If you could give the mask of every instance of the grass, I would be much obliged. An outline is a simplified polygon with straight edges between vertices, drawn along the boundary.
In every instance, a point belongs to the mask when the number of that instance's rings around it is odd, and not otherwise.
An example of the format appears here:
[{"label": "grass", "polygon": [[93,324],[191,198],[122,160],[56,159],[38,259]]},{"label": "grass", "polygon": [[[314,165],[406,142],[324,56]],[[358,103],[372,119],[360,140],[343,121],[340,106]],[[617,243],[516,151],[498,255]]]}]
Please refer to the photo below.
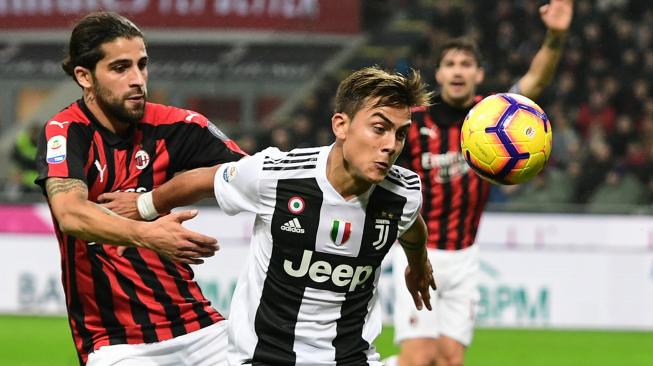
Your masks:
[{"label": "grass", "polygon": [[[653,332],[639,332],[583,331],[493,329],[477,329],[473,343],[466,356],[466,365],[471,366],[643,366],[653,365]],[[67,321],[63,318],[53,317],[36,317],[0,316],[0,365],[25,366],[67,366],[78,365]],[[375,343],[383,357],[395,354],[398,350],[392,341],[393,329],[388,326]]]}]

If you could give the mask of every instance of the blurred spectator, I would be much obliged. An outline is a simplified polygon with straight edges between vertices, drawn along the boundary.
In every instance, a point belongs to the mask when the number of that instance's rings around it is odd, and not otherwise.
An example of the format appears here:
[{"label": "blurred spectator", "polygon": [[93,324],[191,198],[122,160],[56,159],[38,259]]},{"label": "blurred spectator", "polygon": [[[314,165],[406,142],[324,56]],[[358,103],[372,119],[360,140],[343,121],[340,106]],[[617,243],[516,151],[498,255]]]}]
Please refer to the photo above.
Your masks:
[{"label": "blurred spectator", "polygon": [[36,162],[35,164],[39,131],[39,127],[35,124],[33,124],[17,134],[15,143],[11,152],[12,166],[11,180],[8,184],[7,190],[15,192],[38,192],[38,187],[33,183],[38,174],[36,170]]},{"label": "blurred spectator", "polygon": [[620,164],[615,164],[608,172],[605,180],[590,197],[588,203],[587,211],[597,213],[607,213],[617,211],[625,206],[635,205],[644,203],[645,191],[643,184],[632,175],[625,170]]}]

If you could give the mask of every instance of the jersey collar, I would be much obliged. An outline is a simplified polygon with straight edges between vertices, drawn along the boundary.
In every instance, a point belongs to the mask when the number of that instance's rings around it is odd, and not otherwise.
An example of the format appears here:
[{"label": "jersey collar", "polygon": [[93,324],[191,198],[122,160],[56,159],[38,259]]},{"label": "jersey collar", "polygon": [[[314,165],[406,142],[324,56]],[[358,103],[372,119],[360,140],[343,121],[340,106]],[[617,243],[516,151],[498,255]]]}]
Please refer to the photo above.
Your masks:
[{"label": "jersey collar", "polygon": [[133,140],[136,128],[136,124],[130,124],[126,137],[121,137],[109,130],[100,123],[87,106],[82,98],[77,101],[79,107],[89,120],[94,127],[98,131],[105,142],[112,147],[123,148],[130,146]]}]

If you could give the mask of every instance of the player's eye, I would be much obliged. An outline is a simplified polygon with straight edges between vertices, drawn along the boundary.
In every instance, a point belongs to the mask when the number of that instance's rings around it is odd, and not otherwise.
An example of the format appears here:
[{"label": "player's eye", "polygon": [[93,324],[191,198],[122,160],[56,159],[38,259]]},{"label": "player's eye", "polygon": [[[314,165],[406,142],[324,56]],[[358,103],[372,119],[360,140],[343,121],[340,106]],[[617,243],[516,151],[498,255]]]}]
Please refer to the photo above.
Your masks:
[{"label": "player's eye", "polygon": [[397,131],[396,137],[401,140],[405,140],[407,136],[407,131],[404,129]]},{"label": "player's eye", "polygon": [[385,128],[383,126],[379,125],[375,125],[373,126],[372,127],[374,132],[378,134],[383,134],[385,132]]},{"label": "player's eye", "polygon": [[121,73],[126,71],[127,67],[126,65],[116,65],[112,67],[112,70],[116,72]]}]

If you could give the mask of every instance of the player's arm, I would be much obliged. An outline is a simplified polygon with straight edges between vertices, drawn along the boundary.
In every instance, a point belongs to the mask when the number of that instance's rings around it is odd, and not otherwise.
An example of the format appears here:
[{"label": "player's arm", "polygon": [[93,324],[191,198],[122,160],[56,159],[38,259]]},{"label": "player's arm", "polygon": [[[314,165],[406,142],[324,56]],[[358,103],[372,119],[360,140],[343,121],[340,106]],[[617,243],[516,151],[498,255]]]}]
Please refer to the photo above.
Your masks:
[{"label": "player's arm", "polygon": [[408,265],[405,271],[405,278],[407,287],[413,299],[418,310],[422,310],[422,303],[431,311],[429,287],[435,290],[436,286],[426,248],[427,230],[426,225],[421,215],[418,215],[411,227],[407,229],[399,239],[399,241],[406,255],[408,261]]},{"label": "player's arm", "polygon": [[83,181],[73,178],[48,178],[45,182],[45,188],[52,212],[62,232],[87,241],[125,246],[134,246],[152,249],[174,260],[186,263],[201,263],[200,257],[212,256],[217,248],[215,239],[185,229],[180,223],[195,216],[196,212],[188,211],[170,216],[153,222],[138,222],[121,217],[95,203],[88,200],[88,188]]},{"label": "player's arm", "polygon": [[[168,212],[174,208],[193,204],[205,198],[209,198],[214,197],[214,179],[216,172],[221,164],[210,167],[193,169],[177,175],[167,182],[150,192],[143,194],[139,199],[139,211],[143,211],[143,202],[151,199],[153,208],[159,213],[164,212]],[[151,198],[147,197],[151,194]]]},{"label": "player's arm", "polygon": [[551,0],[549,4],[540,7],[540,11],[541,19],[547,28],[547,32],[543,44],[534,57],[526,74],[516,84],[518,90],[511,90],[532,99],[536,99],[547,85],[551,82],[562,54],[563,47],[571,22],[573,14],[573,0]]}]

